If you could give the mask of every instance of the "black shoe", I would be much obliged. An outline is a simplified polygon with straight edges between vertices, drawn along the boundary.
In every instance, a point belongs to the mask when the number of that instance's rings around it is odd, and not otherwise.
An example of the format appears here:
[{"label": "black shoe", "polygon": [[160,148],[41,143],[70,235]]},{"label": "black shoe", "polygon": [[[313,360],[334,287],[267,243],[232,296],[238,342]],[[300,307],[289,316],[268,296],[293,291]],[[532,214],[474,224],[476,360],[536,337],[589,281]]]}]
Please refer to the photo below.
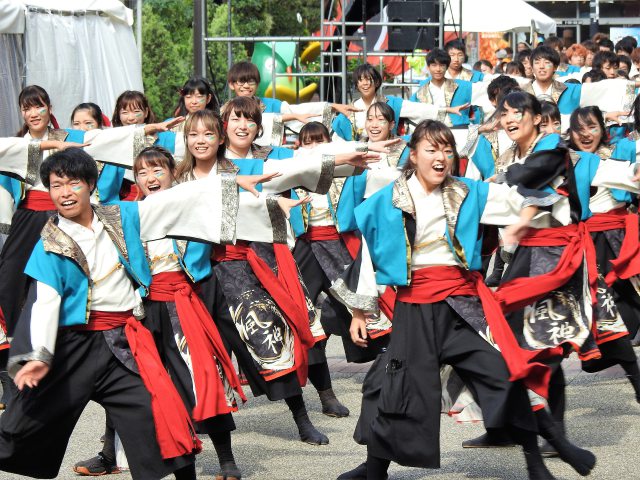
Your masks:
[{"label": "black shoe", "polygon": [[221,471],[216,475],[215,480],[241,480],[241,471],[234,462],[226,462],[220,465]]},{"label": "black shoe", "polygon": [[506,448],[513,447],[517,444],[506,434],[501,434],[484,432],[484,434],[476,438],[464,441],[462,444],[462,448]]},{"label": "black shoe", "polygon": [[[367,472],[366,463],[362,463],[355,468],[347,472],[343,473],[337,477],[337,480],[367,480]],[[384,477],[388,480],[388,475]]]},{"label": "black shoe", "polygon": [[80,475],[85,476],[98,476],[110,474],[117,474],[122,472],[117,465],[106,460],[100,451],[97,456],[87,460],[79,462],[74,465],[73,470]]},{"label": "black shoe", "polygon": [[527,467],[528,477],[529,480],[555,480],[555,478],[547,468],[544,464],[541,457],[536,453],[524,452]]},{"label": "black shoe", "polygon": [[552,458],[559,457],[559,453],[558,452],[548,441],[543,439],[542,445],[540,447],[540,452],[542,457],[548,458]]},{"label": "black shoe", "polygon": [[343,405],[336,397],[334,392],[332,388],[322,391],[318,391],[319,397],[321,401],[322,407],[322,413],[328,416],[337,418],[341,418],[349,416],[349,412],[348,408]]}]

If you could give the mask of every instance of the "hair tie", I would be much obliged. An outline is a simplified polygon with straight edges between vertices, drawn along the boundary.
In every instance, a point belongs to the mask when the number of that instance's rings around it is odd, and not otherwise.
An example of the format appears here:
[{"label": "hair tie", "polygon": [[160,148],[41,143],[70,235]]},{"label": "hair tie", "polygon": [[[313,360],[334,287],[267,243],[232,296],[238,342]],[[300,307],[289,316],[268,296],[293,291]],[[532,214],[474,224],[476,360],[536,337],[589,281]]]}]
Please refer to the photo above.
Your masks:
[{"label": "hair tie", "polygon": [[111,127],[112,125],[110,119],[104,114],[102,114],[103,126],[107,127]]},{"label": "hair tie", "polygon": [[51,113],[50,114],[50,121],[53,126],[56,129],[60,129],[59,124],[55,116]]}]

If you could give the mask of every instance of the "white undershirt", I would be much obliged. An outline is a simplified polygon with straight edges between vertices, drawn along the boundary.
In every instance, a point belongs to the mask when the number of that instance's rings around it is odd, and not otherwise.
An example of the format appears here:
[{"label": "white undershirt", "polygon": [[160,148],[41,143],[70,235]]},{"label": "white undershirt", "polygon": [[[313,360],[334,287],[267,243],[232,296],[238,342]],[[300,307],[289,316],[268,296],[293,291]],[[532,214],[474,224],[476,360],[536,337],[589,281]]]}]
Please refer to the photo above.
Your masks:
[{"label": "white undershirt", "polygon": [[445,265],[454,265],[458,264],[445,238],[446,224],[445,214],[441,188],[437,188],[430,194],[426,192],[415,175],[412,175],[407,182],[410,193],[413,199],[416,213],[416,230],[411,259],[411,270],[417,270],[428,266]]},{"label": "white undershirt", "polygon": [[121,312],[133,309],[140,301],[139,295],[136,294],[132,284],[125,271],[120,261],[116,247],[96,215],[94,213],[90,229],[60,216],[58,224],[59,228],[69,235],[78,245],[84,254],[88,264],[92,282],[91,289],[91,310],[102,311]]},{"label": "white undershirt", "polygon": [[167,272],[181,271],[182,269],[173,248],[173,240],[166,238],[145,243],[149,263],[152,275]]},{"label": "white undershirt", "polygon": [[428,85],[429,91],[431,95],[433,105],[439,108],[447,107],[446,100],[444,92],[444,83],[441,88],[437,86],[431,81]]}]

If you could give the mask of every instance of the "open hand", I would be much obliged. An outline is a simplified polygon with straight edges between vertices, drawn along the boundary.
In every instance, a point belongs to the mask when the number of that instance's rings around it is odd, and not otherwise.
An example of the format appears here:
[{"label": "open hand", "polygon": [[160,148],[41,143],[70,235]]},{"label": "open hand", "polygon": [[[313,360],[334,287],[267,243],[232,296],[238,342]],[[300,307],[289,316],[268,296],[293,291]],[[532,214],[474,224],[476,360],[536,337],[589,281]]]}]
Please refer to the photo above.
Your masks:
[{"label": "open hand", "polygon": [[32,388],[37,387],[40,381],[46,376],[50,369],[49,365],[41,361],[34,360],[26,363],[18,372],[15,377],[14,381],[19,391],[22,391],[25,386]]},{"label": "open hand", "polygon": [[291,199],[284,197],[280,196],[277,201],[280,207],[284,213],[287,219],[289,218],[291,209],[301,205],[309,203],[311,201],[311,197],[307,196],[301,199],[295,200],[297,199]]},{"label": "open hand", "polygon": [[266,174],[258,175],[236,175],[236,183],[242,188],[251,193],[257,197],[259,197],[260,192],[256,188],[257,184],[265,183],[277,177],[281,176],[281,173],[276,172]]}]

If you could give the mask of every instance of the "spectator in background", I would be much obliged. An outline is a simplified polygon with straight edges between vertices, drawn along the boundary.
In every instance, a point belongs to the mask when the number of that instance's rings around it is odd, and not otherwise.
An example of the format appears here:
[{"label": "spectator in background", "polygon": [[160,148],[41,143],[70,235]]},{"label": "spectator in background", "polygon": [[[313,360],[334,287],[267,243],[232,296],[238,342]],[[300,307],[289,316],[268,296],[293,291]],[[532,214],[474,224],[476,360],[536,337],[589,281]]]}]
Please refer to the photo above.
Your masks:
[{"label": "spectator in background", "polygon": [[623,55],[630,56],[633,50],[638,47],[638,42],[634,37],[630,36],[626,36],[621,39],[615,44],[615,53],[619,55]]},{"label": "spectator in background", "polygon": [[599,46],[599,51],[604,52],[602,51],[614,52],[614,44],[610,39],[606,38],[603,39],[597,42],[598,48]]},{"label": "spectator in background", "polygon": [[524,67],[525,71],[525,77],[533,80],[533,73],[530,60],[531,54],[531,49],[526,49],[518,52],[516,55],[514,60],[521,63]]},{"label": "spectator in background", "polygon": [[519,53],[525,50],[530,50],[530,46],[525,42],[518,42],[516,51]]},{"label": "spectator in background", "polygon": [[619,68],[619,59],[617,55],[612,51],[600,51],[594,56],[592,64],[592,70],[601,70],[605,74],[607,78],[617,78],[617,71]]},{"label": "spectator in background", "polygon": [[632,61],[630,57],[626,55],[618,55],[619,65],[619,70],[623,70],[627,76],[628,77],[631,71],[632,63]]},{"label": "spectator in background", "polygon": [[587,54],[585,60],[585,67],[591,67],[592,65],[593,56],[598,52],[598,46],[594,41],[590,40],[585,41],[580,44],[587,49]]},{"label": "spectator in background", "polygon": [[477,61],[473,66],[473,70],[479,71],[483,73],[484,74],[492,74],[493,72],[493,65],[487,60],[482,59],[482,60]]},{"label": "spectator in background", "polygon": [[521,62],[513,61],[508,63],[507,63],[504,69],[504,74],[511,75],[525,78],[525,67]]},{"label": "spectator in background", "polygon": [[633,67],[631,72],[630,73],[631,78],[637,78],[640,73],[640,48],[634,48],[630,56],[633,64],[632,67]]},{"label": "spectator in background", "polygon": [[580,44],[573,44],[567,49],[566,54],[569,64],[574,66],[581,67],[585,66],[587,56],[589,52],[586,47]]}]

